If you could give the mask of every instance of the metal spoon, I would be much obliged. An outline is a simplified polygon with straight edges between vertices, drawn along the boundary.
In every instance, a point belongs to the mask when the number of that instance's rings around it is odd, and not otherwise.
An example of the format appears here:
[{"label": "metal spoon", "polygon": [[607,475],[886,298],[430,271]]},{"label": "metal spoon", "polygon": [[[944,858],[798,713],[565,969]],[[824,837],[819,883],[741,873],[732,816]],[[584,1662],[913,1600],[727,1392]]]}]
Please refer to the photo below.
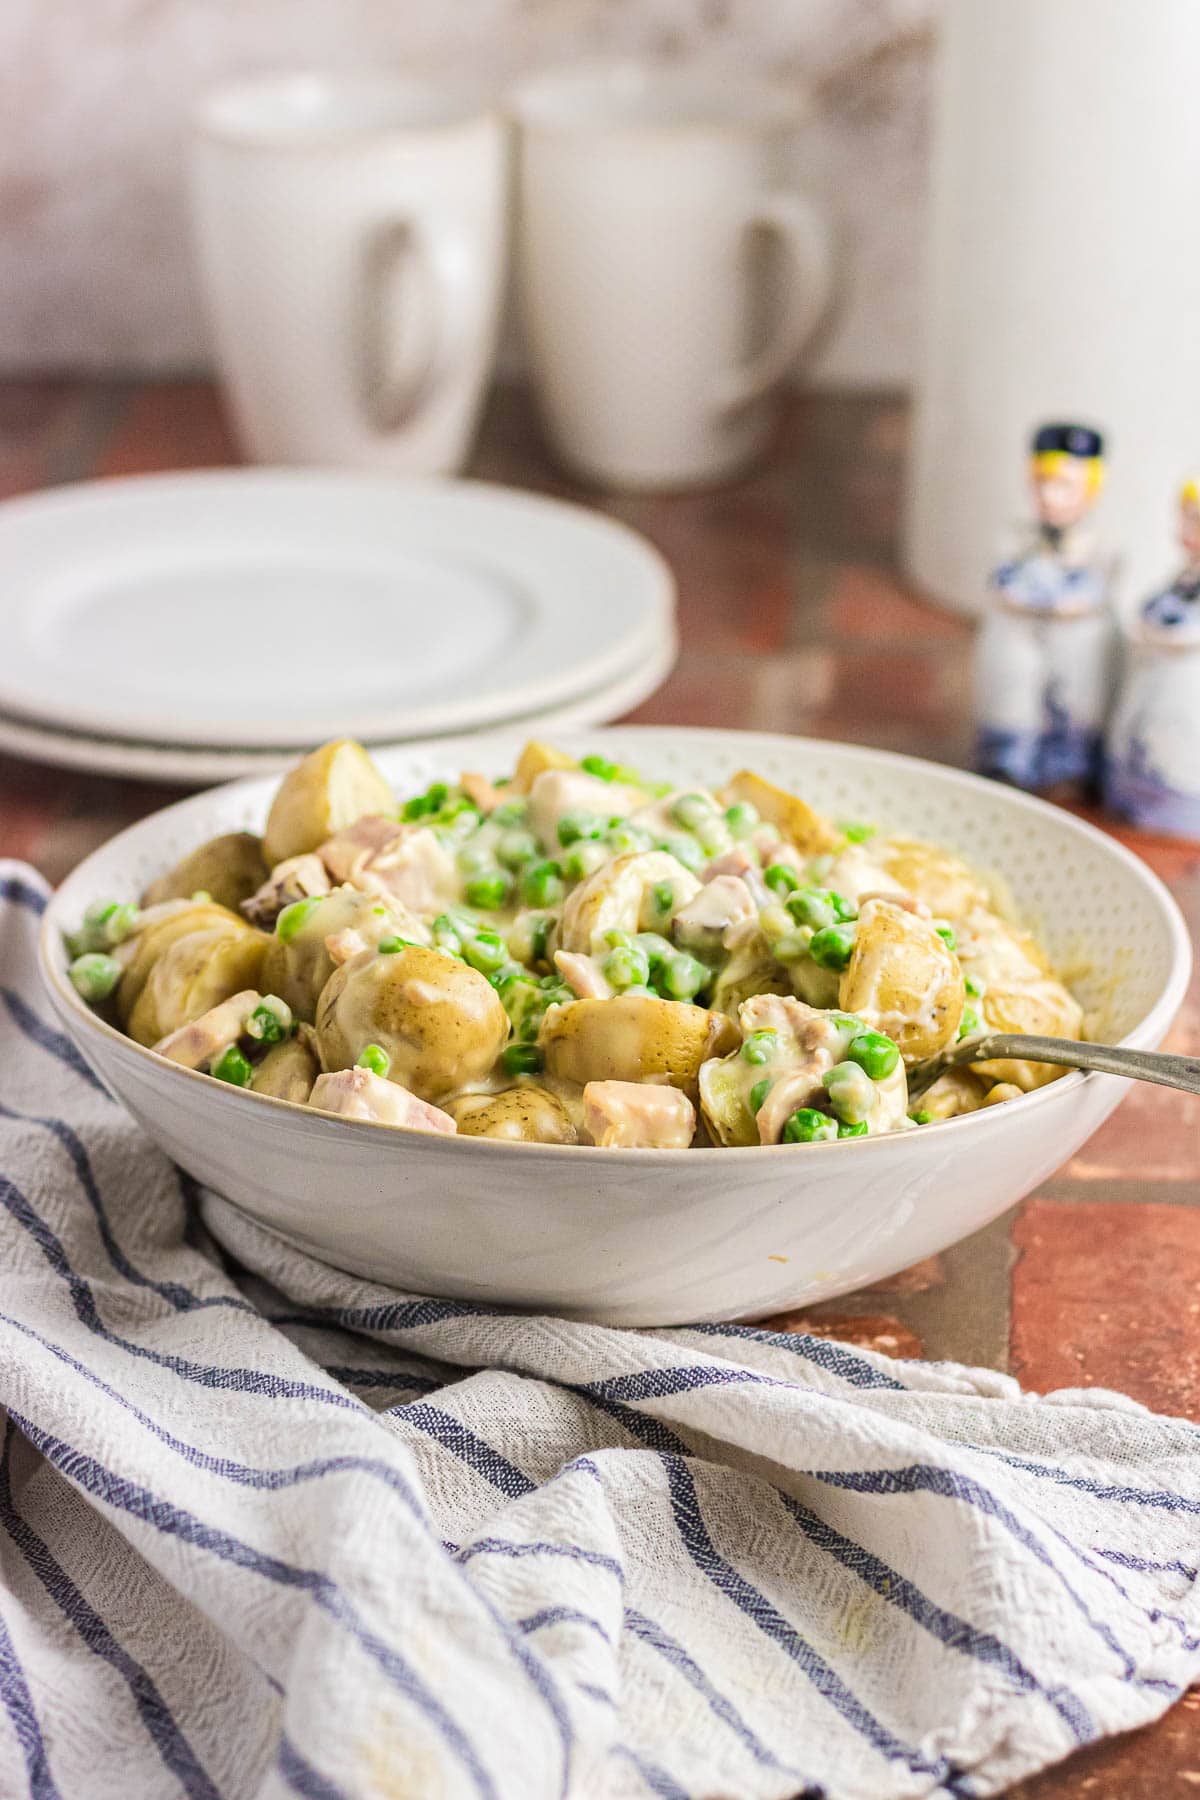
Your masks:
[{"label": "metal spoon", "polygon": [[1135,1050],[1060,1038],[992,1032],[965,1039],[935,1056],[913,1066],[908,1075],[909,1099],[918,1097],[946,1070],[954,1066],[997,1059],[1020,1059],[1106,1073],[1148,1081],[1200,1095],[1200,1058]]}]

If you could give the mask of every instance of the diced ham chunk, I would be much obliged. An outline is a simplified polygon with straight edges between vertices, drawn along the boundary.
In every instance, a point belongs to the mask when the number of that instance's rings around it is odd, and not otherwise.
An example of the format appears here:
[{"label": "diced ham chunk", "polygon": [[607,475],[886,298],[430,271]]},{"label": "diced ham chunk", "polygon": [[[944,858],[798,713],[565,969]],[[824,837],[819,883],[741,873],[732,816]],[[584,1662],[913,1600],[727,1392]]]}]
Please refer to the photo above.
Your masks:
[{"label": "diced ham chunk", "polygon": [[457,897],[458,881],[455,860],[427,826],[400,823],[381,815],[368,815],[321,846],[318,855],[333,880],[398,902],[418,914],[436,913]]},{"label": "diced ham chunk", "polygon": [[758,909],[746,881],[738,874],[722,874],[709,880],[692,899],[674,915],[674,934],[680,944],[690,948],[715,948],[725,944],[725,935],[731,928],[756,918]]},{"label": "diced ham chunk", "polygon": [[532,782],[529,795],[528,820],[530,827],[543,845],[556,846],[558,823],[565,814],[578,811],[603,817],[626,817],[645,802],[645,795],[639,790],[603,780],[580,770],[550,770],[540,772]]},{"label": "diced ham chunk", "polygon": [[689,1147],[695,1128],[695,1111],[689,1098],[678,1089],[667,1086],[610,1080],[588,1082],[583,1091],[585,1129],[598,1147],[636,1149]]},{"label": "diced ham chunk", "polygon": [[435,1133],[454,1134],[457,1129],[454,1119],[437,1107],[420,1099],[403,1087],[364,1068],[354,1068],[319,1075],[313,1087],[308,1104],[315,1109],[351,1118]]},{"label": "diced ham chunk", "polygon": [[484,815],[489,815],[506,800],[505,790],[496,787],[484,774],[468,771],[461,775],[460,784],[470,800]]},{"label": "diced ham chunk", "polygon": [[703,881],[708,884],[725,877],[734,877],[741,880],[758,908],[766,907],[771,896],[763,880],[760,866],[745,848],[738,846],[711,861],[704,870]]},{"label": "diced ham chunk", "polygon": [[191,1022],[179,1027],[152,1046],[157,1053],[182,1066],[197,1069],[210,1063],[242,1036],[246,1021],[260,1004],[263,997],[255,990],[243,990],[220,1003]]},{"label": "diced ham chunk", "polygon": [[559,950],[555,954],[554,961],[564,980],[579,999],[607,999],[612,998],[615,990],[604,975],[598,962],[591,956],[583,953]]},{"label": "diced ham chunk", "polygon": [[268,879],[241,907],[243,914],[255,924],[266,929],[272,928],[280,912],[287,906],[301,899],[328,894],[331,886],[329,876],[319,856],[313,852],[286,859],[275,866]]}]

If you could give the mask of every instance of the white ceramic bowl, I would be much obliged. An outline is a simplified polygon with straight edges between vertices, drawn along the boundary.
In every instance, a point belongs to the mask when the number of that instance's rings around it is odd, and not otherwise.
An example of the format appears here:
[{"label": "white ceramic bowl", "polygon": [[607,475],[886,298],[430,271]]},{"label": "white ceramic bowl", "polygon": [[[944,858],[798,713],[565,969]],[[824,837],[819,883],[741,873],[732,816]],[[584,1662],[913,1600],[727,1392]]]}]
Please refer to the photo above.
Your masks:
[{"label": "white ceramic bowl", "polygon": [[[983,1227],[1070,1157],[1120,1100],[1125,1084],[1109,1076],[1072,1074],[1015,1103],[901,1134],[807,1146],[635,1153],[438,1137],[328,1117],[225,1086],[161,1060],[101,1021],[84,1006],[67,980],[60,931],[76,926],[87,903],[98,896],[133,896],[189,849],[218,832],[262,827],[275,782],[249,779],[181,802],[124,831],[86,860],[57,891],[46,913],[41,943],[44,975],[58,1016],[80,1050],[148,1132],[181,1165],[256,1219],[340,1267],[410,1291],[525,1307],[631,1326],[751,1317],[824,1299],[885,1276]],[[717,782],[744,765],[799,791],[833,817],[876,821],[946,846],[1000,876],[1091,1014],[1095,1036],[1146,1049],[1159,1045],[1185,993],[1192,957],[1183,918],[1159,880],[1127,850],[1064,812],[955,770],[868,749],[766,735],[632,727],[591,733],[583,745],[678,783]],[[471,767],[510,769],[518,746],[509,739],[475,739],[397,748],[378,757],[400,794]]]}]

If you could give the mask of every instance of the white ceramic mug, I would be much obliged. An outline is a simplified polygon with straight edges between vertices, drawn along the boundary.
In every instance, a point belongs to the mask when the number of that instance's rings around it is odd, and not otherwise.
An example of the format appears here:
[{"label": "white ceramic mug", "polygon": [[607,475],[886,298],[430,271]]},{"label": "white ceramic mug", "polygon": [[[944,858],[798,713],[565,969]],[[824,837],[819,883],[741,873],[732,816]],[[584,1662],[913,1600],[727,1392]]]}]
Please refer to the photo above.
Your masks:
[{"label": "white ceramic mug", "polygon": [[[518,272],[524,329],[545,423],[561,456],[584,474],[605,484],[643,488],[683,488],[730,476],[762,450],[772,425],[773,401],[824,307],[829,287],[829,245],[822,218],[788,181],[788,153],[806,111],[802,97],[774,86],[698,72],[621,67],[547,74],[516,86],[509,101],[519,125]],[[768,261],[754,253],[772,241],[780,252]]]},{"label": "white ceramic mug", "polygon": [[348,77],[296,74],[250,80],[219,89],[205,101],[197,117],[191,166],[194,224],[218,359],[243,447],[257,461],[362,466],[415,476],[459,469],[469,448],[494,355],[503,287],[507,231],[507,126],[474,92],[380,76]]}]

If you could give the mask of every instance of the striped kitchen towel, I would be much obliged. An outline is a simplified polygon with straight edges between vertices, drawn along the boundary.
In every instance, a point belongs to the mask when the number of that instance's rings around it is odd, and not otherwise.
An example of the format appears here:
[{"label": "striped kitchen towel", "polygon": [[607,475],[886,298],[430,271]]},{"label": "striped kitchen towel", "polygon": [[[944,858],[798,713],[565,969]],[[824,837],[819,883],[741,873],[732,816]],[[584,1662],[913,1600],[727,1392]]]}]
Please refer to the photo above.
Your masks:
[{"label": "striped kitchen towel", "polygon": [[0,864],[0,1699],[0,1795],[69,1800],[272,1797],[739,1800],[993,1794],[1087,1742],[1158,1716],[1200,1671],[1200,1430],[1099,1391],[1025,1397],[1007,1376],[947,1365],[897,1362],[818,1339],[731,1326],[624,1332],[399,1293],[324,1268],[190,1184],[140,1133],[52,1024],[33,969],[33,942],[45,889],[27,869]]}]

